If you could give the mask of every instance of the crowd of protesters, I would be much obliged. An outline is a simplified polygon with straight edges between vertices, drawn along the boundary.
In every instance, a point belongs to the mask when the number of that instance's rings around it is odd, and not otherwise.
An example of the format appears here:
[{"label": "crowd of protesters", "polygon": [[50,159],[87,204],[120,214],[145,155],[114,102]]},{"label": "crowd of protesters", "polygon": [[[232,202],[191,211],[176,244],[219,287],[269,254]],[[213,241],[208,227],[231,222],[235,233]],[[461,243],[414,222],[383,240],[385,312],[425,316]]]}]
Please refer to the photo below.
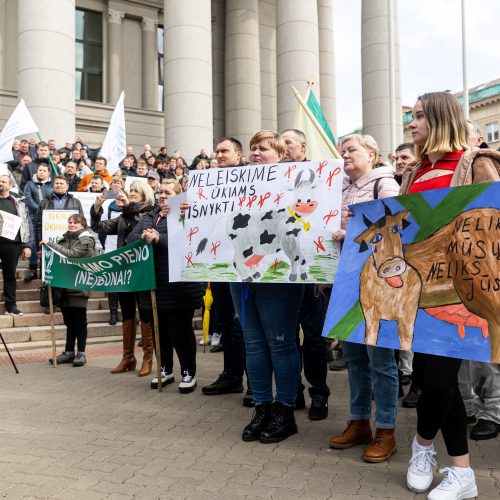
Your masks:
[{"label": "crowd of protesters", "polygon": [[[395,432],[400,396],[404,407],[417,409],[418,420],[407,476],[408,489],[419,493],[431,488],[436,452],[432,441],[441,430],[450,461],[442,481],[429,494],[430,500],[471,498],[477,495],[475,477],[468,460],[467,424],[475,424],[470,433],[472,439],[495,439],[500,428],[500,368],[496,365],[406,352],[345,342],[332,348],[321,335],[328,292],[313,285],[252,283],[246,290],[245,305],[241,283],[211,283],[214,300],[210,335],[213,351],[224,351],[222,372],[214,382],[202,388],[202,394],[210,396],[245,392],[243,374],[247,373],[247,390],[242,404],[254,408],[253,416],[241,432],[243,441],[279,442],[298,432],[294,412],[306,407],[301,372],[309,386],[311,422],[327,418],[330,390],[326,382],[328,363],[333,370],[347,369],[350,393],[350,419],[344,431],[331,437],[329,447],[339,450],[366,443],[362,456],[366,462],[386,462],[397,449]],[[169,199],[187,190],[189,170],[246,166],[242,144],[232,136],[219,139],[215,152],[209,154],[203,149],[189,164],[177,150],[170,156],[165,146],[155,153],[147,143],[139,156],[129,147],[118,171],[109,174],[107,160],[80,140],[57,149],[54,141],[38,142],[32,139],[15,142],[8,175],[0,175],[0,209],[20,215],[24,222],[15,241],[0,238],[3,267],[6,314],[18,315],[12,266],[20,255],[30,259],[27,281],[38,277],[38,255],[43,244],[40,231],[42,210],[70,208],[81,213],[81,205],[69,192],[96,192],[89,223],[102,240],[106,252],[141,238],[154,246],[161,356],[161,379],[152,378],[151,389],[174,383],[173,352],[177,353],[181,374],[179,390],[183,395],[196,389],[196,342],[192,319],[208,284],[168,282],[168,243],[166,217],[169,211]],[[465,121],[456,97],[441,92],[422,95],[415,104],[411,124],[412,142],[401,144],[384,162],[375,139],[367,135],[348,135],[339,145],[346,173],[343,190],[341,228],[332,237],[342,245],[350,215],[348,204],[442,187],[500,180],[500,153],[487,149],[479,126]],[[143,356],[139,377],[151,374],[154,348],[152,306],[146,294],[130,292],[110,296],[111,324],[116,324],[118,303],[122,313],[123,357],[112,374],[135,371],[136,314],[140,315]],[[306,161],[307,139],[300,130],[288,129],[279,133],[265,130],[255,133],[249,144],[250,164]],[[84,299],[67,301],[62,308],[68,330],[68,341],[57,361],[85,365],[85,339],[68,317],[81,315]],[[84,218],[71,216],[69,230],[56,248],[70,255],[69,248],[84,241],[87,256],[93,249]],[[106,191],[114,193],[106,215],[102,209]],[[373,402],[375,406],[375,433],[370,424]],[[241,309],[246,307],[246,322],[240,324]],[[467,176],[457,174],[466,168],[473,173]],[[126,177],[135,178],[125,191]]]}]

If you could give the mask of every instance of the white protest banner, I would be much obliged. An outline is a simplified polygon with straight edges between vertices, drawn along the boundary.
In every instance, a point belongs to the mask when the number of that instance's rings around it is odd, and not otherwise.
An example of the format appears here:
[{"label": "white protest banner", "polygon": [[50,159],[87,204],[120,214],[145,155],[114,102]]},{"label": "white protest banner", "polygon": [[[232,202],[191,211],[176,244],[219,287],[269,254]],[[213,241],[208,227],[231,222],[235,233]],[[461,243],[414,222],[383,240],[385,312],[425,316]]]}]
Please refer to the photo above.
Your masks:
[{"label": "white protest banner", "polygon": [[[332,233],[340,227],[341,198],[343,175],[343,162],[339,159],[310,162],[264,165],[191,171],[187,199],[189,206],[183,226],[175,217],[169,219],[169,232],[182,232],[174,245],[169,246],[172,262],[181,267],[180,277],[181,281],[240,281],[332,283],[336,271],[340,252],[339,245],[332,240]],[[176,275],[176,270],[170,267],[171,277]]]},{"label": "white protest banner", "polygon": [[90,209],[94,202],[96,198],[100,193],[84,192],[71,192],[74,198],[78,199],[81,202],[83,213],[89,227],[91,222],[90,213]]},{"label": "white protest banner", "polygon": [[72,210],[43,210],[42,215],[42,239],[53,242],[57,242],[68,229],[68,219],[72,214],[79,213]]},{"label": "white protest banner", "polygon": [[6,162],[13,159],[12,152],[12,147],[14,139],[18,136],[30,133],[38,132],[39,130],[27,108],[23,99],[21,99],[3,128],[0,134],[0,162]]},{"label": "white protest banner", "polygon": [[14,240],[20,228],[21,224],[21,219],[19,216],[0,210],[0,236],[1,236],[10,240]]},{"label": "white protest banner", "polygon": [[107,170],[110,175],[113,175],[119,168],[119,164],[126,155],[126,133],[125,124],[124,101],[125,93],[122,91],[118,100],[110,121],[109,127],[100,151],[100,155],[107,159]]},{"label": "white protest banner", "polygon": [[168,226],[168,246],[169,250],[168,254],[169,260],[169,281],[173,282],[182,281],[183,253],[174,250],[185,237],[184,230],[184,219],[181,218],[180,211],[180,204],[186,201],[186,193],[184,192],[168,200],[167,203],[170,208],[167,218]]},{"label": "white protest banner", "polygon": [[125,180],[124,190],[128,192],[130,189],[131,184],[135,181],[142,182],[146,184],[148,184],[147,182],[147,178],[142,177],[128,176],[127,176]]}]

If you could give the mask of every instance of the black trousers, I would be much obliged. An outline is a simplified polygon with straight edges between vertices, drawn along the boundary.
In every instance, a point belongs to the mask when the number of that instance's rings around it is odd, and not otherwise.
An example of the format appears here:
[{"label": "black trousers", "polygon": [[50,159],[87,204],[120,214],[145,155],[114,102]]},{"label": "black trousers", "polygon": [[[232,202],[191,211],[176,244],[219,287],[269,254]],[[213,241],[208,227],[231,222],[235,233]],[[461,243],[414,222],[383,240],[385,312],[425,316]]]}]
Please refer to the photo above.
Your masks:
[{"label": "black trousers", "polygon": [[66,344],[65,349],[66,352],[74,352],[75,348],[75,340],[77,344],[77,352],[85,352],[87,336],[87,321],[86,308],[80,307],[61,307],[64,323],[67,328]]},{"label": "black trousers", "polygon": [[20,242],[8,241],[3,238],[0,244],[0,257],[2,264],[3,279],[4,281],[3,290],[5,305],[7,310],[16,306],[16,272],[18,260],[22,250]]},{"label": "black trousers", "polygon": [[465,406],[458,385],[458,374],[462,360],[454,358],[418,353],[414,353],[414,367],[417,366],[417,383],[422,389],[417,408],[417,431],[424,439],[433,440],[440,429],[442,434],[449,456],[460,456],[468,453],[467,430],[467,422]]},{"label": "black trousers", "polygon": [[[177,308],[175,309],[158,309],[158,319],[161,356],[161,365],[165,370],[167,374],[173,373],[173,348],[177,354],[182,374],[187,371],[193,376],[196,374],[196,339],[193,327],[194,308]],[[141,321],[153,323],[153,340],[154,338],[154,326],[152,310],[140,310]]]},{"label": "black trousers", "polygon": [[213,282],[211,286],[214,300],[213,309],[217,322],[217,326],[216,330],[222,334],[224,365],[224,372],[236,382],[242,382],[244,372],[246,365],[246,355],[242,328],[239,319],[236,314],[230,292],[229,283],[221,282]]},{"label": "black trousers", "polygon": [[297,326],[297,346],[300,354],[306,380],[310,383],[309,393],[311,397],[317,395],[329,397],[330,390],[326,382],[328,369],[328,351],[326,339],[322,335],[324,316],[323,299],[321,295],[315,293],[315,284],[306,284],[304,288],[304,294],[299,315],[299,323],[302,327],[304,336],[302,346],[300,346],[299,329]]}]

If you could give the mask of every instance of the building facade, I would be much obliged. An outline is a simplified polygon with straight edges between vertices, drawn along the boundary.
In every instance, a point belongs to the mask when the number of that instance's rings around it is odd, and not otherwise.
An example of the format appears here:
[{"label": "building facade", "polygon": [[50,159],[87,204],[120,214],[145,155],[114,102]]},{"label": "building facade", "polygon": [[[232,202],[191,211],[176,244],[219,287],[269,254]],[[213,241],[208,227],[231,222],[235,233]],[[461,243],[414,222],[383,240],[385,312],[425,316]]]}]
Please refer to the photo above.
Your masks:
[{"label": "building facade", "polygon": [[[127,143],[138,148],[148,142],[154,149],[166,144],[169,150],[178,149],[189,159],[202,148],[212,150],[216,138],[234,134],[245,146],[254,132],[262,128],[281,130],[293,126],[296,104],[291,84],[304,94],[308,78],[315,80],[314,90],[334,132],[336,109],[332,0],[0,0],[0,126],[4,124],[20,97],[24,98],[45,139],[54,138],[58,145],[81,135],[89,145],[98,146],[104,137],[114,105],[121,91],[125,91]],[[382,151],[390,151],[387,127],[389,116],[388,16],[386,0],[363,0],[362,38],[363,42],[363,109],[365,128],[379,141]],[[394,43],[397,109],[401,109],[397,34]]]}]

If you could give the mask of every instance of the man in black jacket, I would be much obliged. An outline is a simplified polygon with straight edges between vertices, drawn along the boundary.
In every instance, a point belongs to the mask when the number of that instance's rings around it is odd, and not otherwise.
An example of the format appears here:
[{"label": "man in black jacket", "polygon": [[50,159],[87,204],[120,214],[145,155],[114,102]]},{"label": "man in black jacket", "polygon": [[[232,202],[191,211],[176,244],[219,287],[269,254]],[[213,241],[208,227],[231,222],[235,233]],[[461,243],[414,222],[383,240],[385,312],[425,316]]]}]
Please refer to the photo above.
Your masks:
[{"label": "man in black jacket", "polygon": [[77,167],[75,161],[69,160],[65,167],[64,176],[68,183],[70,192],[74,192],[78,191],[78,185],[81,179],[77,176]]}]

